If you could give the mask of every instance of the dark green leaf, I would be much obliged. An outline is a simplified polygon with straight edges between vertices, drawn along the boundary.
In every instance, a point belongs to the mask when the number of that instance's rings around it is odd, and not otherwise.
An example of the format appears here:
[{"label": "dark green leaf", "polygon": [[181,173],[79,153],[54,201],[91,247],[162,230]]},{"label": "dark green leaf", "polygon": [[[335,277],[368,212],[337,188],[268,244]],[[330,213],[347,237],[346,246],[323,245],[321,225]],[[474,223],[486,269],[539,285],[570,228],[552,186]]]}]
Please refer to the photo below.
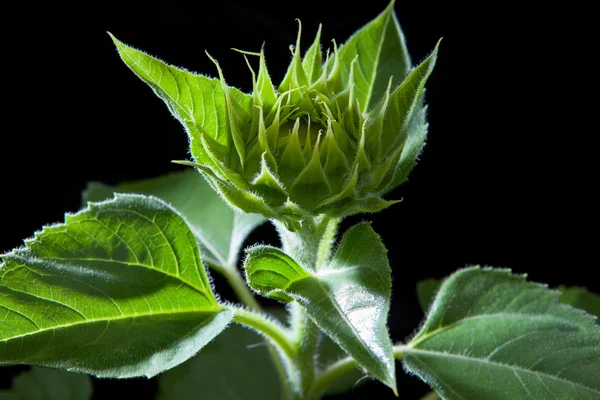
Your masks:
[{"label": "dark green leaf", "polygon": [[38,367],[34,367],[30,370],[22,373],[13,378],[12,386],[10,390],[5,392],[0,391],[0,399],[29,400],[89,400],[92,396],[92,386],[91,379],[87,375],[68,372],[49,368]]},{"label": "dark green leaf", "polygon": [[431,305],[434,300],[436,294],[442,284],[442,280],[432,279],[427,279],[417,283],[416,289],[419,303],[421,310],[425,313],[427,313]]},{"label": "dark green leaf", "polygon": [[281,389],[277,373],[271,361],[264,341],[259,335],[252,331],[234,324],[203,349],[201,353],[179,366],[159,376],[159,389],[158,400],[237,399],[281,400]]},{"label": "dark green leaf", "polygon": [[443,283],[421,331],[405,348],[405,367],[433,386],[444,399],[484,399],[488,400],[521,399],[600,399],[600,328],[589,314],[558,302],[560,294],[541,285],[526,282],[523,276],[512,275],[506,270],[470,268],[455,273]]},{"label": "dark green leaf", "polygon": [[583,310],[599,318],[600,318],[600,295],[590,292],[586,288],[580,287],[567,287],[561,286],[557,289],[561,291],[560,302]]},{"label": "dark green leaf", "polygon": [[84,201],[99,201],[112,197],[114,192],[127,192],[153,195],[167,202],[185,218],[201,246],[204,261],[214,266],[226,268],[236,268],[238,260],[239,250],[248,234],[257,226],[263,223],[265,219],[262,215],[254,214],[247,214],[236,212],[224,202],[201,176],[198,172],[190,169],[182,172],[177,172],[156,178],[122,183],[114,187],[95,182],[90,183],[83,195]]},{"label": "dark green leaf", "polygon": [[4,311],[0,316],[0,364],[30,364],[56,367],[107,377],[153,376],[179,364],[193,355],[223,330],[232,319],[233,311],[219,304],[215,298],[201,260],[196,240],[185,221],[168,205],[156,198],[137,195],[116,195],[115,199],[100,203],[90,203],[88,207],[76,214],[66,216],[65,223],[46,227],[22,247],[2,256],[3,262],[0,266],[0,306]]},{"label": "dark green leaf", "polygon": [[245,264],[247,279],[252,288],[262,294],[282,300],[296,300],[305,308],[314,322],[351,356],[370,374],[395,390],[395,367],[391,343],[386,327],[391,291],[391,272],[387,259],[386,251],[379,237],[368,224],[363,223],[351,228],[343,237],[330,263],[313,273],[300,265],[280,250],[263,246],[250,249]]},{"label": "dark green leaf", "polygon": [[[347,353],[342,349],[326,335],[322,333],[319,341],[318,354],[318,367],[323,370],[330,365],[338,361],[347,357]],[[325,394],[342,394],[350,391],[362,382],[366,382],[369,380],[363,379],[367,374],[358,367],[357,367],[339,377],[327,386]]]}]

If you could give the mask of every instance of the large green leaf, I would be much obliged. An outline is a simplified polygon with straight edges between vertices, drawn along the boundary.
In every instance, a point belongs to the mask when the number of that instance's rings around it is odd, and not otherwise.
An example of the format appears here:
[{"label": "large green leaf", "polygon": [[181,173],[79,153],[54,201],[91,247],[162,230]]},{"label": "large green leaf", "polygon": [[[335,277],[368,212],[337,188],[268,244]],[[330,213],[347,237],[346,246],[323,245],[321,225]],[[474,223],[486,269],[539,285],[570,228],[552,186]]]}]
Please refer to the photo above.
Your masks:
[{"label": "large green leaf", "polygon": [[512,275],[506,270],[470,268],[455,273],[443,283],[421,331],[406,345],[404,362],[407,369],[415,373],[436,389],[444,399],[484,399],[488,400],[521,399],[600,399],[600,327],[594,321],[594,317],[559,302],[560,294],[541,285],[526,282],[525,277]]},{"label": "large green leaf", "polygon": [[49,366],[106,377],[153,376],[179,364],[193,355],[223,330],[232,319],[233,311],[219,304],[215,298],[201,260],[196,240],[183,219],[165,203],[156,198],[137,195],[116,195],[113,200],[91,204],[77,214],[66,216],[65,223],[46,227],[22,247],[2,256],[3,262],[0,266],[0,355],[0,364],[29,364]]},{"label": "large green leaf", "polygon": [[29,400],[88,400],[92,398],[92,382],[88,375],[69,372],[48,368],[38,367],[34,367],[29,371],[24,372],[14,377],[10,391],[0,391],[0,399]]},{"label": "large green leaf", "polygon": [[343,237],[330,263],[313,273],[306,269],[280,250],[264,246],[255,247],[249,250],[245,265],[247,279],[251,287],[261,294],[284,301],[294,299],[302,305],[316,324],[350,355],[370,374],[395,390],[395,367],[391,343],[386,327],[391,291],[391,273],[385,249],[379,237],[368,224],[362,223],[348,230]]},{"label": "large green leaf", "polygon": [[270,358],[264,340],[256,333],[238,325],[233,325],[225,331],[203,349],[200,354],[177,367],[159,376],[159,400],[195,400],[199,398],[206,399],[248,399],[277,400],[281,399],[281,387],[277,373]]},{"label": "large green leaf", "polygon": [[235,211],[224,202],[201,176],[197,171],[190,169],[181,172],[177,172],[155,178],[131,182],[123,182],[116,186],[110,186],[97,182],[91,182],[83,195],[84,201],[99,201],[112,197],[114,192],[126,192],[153,195],[167,202],[181,214],[187,221],[192,231],[199,241],[202,250],[203,260],[213,266],[224,268],[237,268],[239,250],[248,234],[257,226],[263,223],[265,219],[262,215],[254,214],[244,214]]},{"label": "large green leaf", "polygon": [[[392,76],[392,88],[398,86],[404,79],[410,70],[411,63],[403,34],[394,11],[394,1],[376,18],[352,35],[339,50],[339,59],[340,73],[343,87],[347,86],[353,60],[358,56],[355,67],[353,69],[354,94],[358,100],[363,112],[371,109],[384,95]],[[333,64],[335,58],[330,58],[328,63]]]}]

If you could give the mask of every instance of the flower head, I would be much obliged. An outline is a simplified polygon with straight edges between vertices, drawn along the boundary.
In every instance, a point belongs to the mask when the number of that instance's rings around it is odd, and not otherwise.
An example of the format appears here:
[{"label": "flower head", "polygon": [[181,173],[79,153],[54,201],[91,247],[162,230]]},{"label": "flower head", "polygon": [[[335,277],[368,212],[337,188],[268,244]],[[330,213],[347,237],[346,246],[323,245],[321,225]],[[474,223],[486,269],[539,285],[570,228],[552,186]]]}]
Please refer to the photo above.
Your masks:
[{"label": "flower head", "polygon": [[[217,68],[219,79],[213,79],[169,66],[154,58],[115,41],[123,59],[166,103],[188,132],[193,163],[213,186],[229,204],[246,212],[257,213],[283,221],[293,230],[305,217],[326,214],[332,217],[342,217],[353,213],[378,211],[396,202],[384,200],[382,196],[405,179],[424,143],[427,129],[423,99],[424,85],[434,66],[437,50],[415,69],[411,68],[403,37],[391,5],[384,12],[352,36],[339,50],[333,41],[333,51],[321,52],[320,27],[312,46],[301,56],[301,24],[296,45],[291,47],[293,59],[281,84],[274,86],[267,70],[264,49],[257,53],[243,52],[252,75],[253,91],[248,95],[228,85],[218,62],[211,57]],[[258,74],[253,70],[247,57],[259,58]]]}]

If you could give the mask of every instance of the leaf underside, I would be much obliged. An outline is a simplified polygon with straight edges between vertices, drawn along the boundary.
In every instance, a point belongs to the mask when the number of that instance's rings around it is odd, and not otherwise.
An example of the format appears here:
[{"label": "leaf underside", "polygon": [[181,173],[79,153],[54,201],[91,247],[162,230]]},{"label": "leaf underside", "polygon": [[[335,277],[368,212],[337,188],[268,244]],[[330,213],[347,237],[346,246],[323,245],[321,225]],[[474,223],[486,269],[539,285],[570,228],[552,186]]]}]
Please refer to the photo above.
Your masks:
[{"label": "leaf underside", "polygon": [[117,195],[113,200],[91,204],[75,215],[67,215],[65,223],[46,227],[23,247],[2,256],[3,262],[0,266],[0,348],[0,364],[28,364],[48,366],[105,377],[153,376],[182,362],[193,355],[227,326],[232,319],[233,312],[219,304],[215,298],[201,260],[196,240],[183,219],[170,207],[156,198],[136,195]]},{"label": "leaf underside", "polygon": [[592,316],[559,302],[560,294],[543,286],[527,282],[523,276],[510,275],[510,271],[474,268],[469,268],[456,273],[444,282],[430,310],[423,328],[409,344],[404,363],[407,370],[416,374],[437,390],[444,399],[600,399],[600,328]]},{"label": "leaf underside", "polygon": [[248,251],[245,267],[248,282],[253,289],[264,295],[284,301],[294,299],[304,307],[314,322],[333,340],[358,362],[361,367],[378,380],[395,389],[395,366],[390,339],[387,330],[387,320],[391,290],[390,268],[387,259],[386,251],[379,237],[368,224],[363,223],[352,228],[345,233],[330,263],[314,273],[309,272],[280,250],[268,247],[256,247]]}]

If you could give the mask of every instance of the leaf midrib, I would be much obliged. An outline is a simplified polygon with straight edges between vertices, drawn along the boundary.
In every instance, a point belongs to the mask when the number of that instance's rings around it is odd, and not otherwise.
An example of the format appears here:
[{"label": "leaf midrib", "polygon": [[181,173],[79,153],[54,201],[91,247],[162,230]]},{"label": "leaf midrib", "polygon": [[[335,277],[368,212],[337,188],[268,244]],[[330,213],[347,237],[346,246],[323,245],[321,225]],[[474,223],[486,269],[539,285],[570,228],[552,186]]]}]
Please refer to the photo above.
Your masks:
[{"label": "leaf midrib", "polygon": [[[84,261],[99,262],[120,264],[128,266],[139,267],[155,271],[172,278],[186,285],[195,291],[204,295],[209,295],[213,293],[205,290],[205,288],[201,288],[197,286],[178,275],[174,275],[156,267],[156,266],[118,260],[94,258],[70,257],[52,257],[50,258],[36,258],[41,261],[67,261],[65,262],[74,261]],[[24,260],[20,261],[25,264]]]},{"label": "leaf midrib", "polygon": [[428,350],[417,349],[411,346],[409,346],[404,350],[407,357],[412,356],[425,365],[428,363],[423,362],[418,356],[419,354],[441,358],[453,358],[485,364],[490,364],[496,367],[506,368],[528,374],[539,375],[545,378],[557,381],[564,384],[576,386],[580,388],[591,392],[592,393],[600,395],[600,391],[586,386],[576,382],[566,380],[562,378],[540,371],[534,371],[528,370],[520,366],[510,365],[492,361],[486,359],[461,355],[448,352],[439,352]]},{"label": "leaf midrib", "polygon": [[424,334],[416,336],[411,343],[412,346],[420,344],[442,332],[453,329],[465,322],[479,319],[492,318],[518,318],[539,319],[543,320],[545,319],[557,321],[565,325],[569,325],[575,328],[580,328],[577,324],[572,321],[554,316],[541,314],[515,313],[498,312],[489,314],[476,315],[463,318],[448,325],[436,328]]},{"label": "leaf midrib", "polygon": [[[366,349],[368,353],[375,362],[378,367],[379,363],[379,359],[373,352],[369,346],[365,343],[363,339],[357,331],[353,324],[349,321],[346,315],[341,307],[335,298],[330,292],[325,284],[321,280],[314,276],[310,275],[311,276],[294,281],[294,283],[302,280],[309,279],[314,279],[317,283],[318,287],[324,292],[326,296],[331,302],[338,313],[346,324],[351,327],[351,329],[362,345],[363,349]],[[387,368],[384,368],[384,375],[389,379],[390,377],[388,373]],[[319,326],[322,325],[313,317],[314,322]],[[339,335],[335,335],[335,332],[330,333],[334,336],[339,337]],[[341,346],[347,351],[344,346],[340,343],[340,347]]]},{"label": "leaf midrib", "polygon": [[87,318],[83,320],[67,324],[62,324],[40,329],[11,337],[1,339],[0,343],[4,343],[14,339],[22,338],[53,330],[70,328],[71,327],[84,324],[100,322],[107,322],[118,321],[142,317],[155,317],[165,315],[190,314],[210,314],[215,315],[225,308],[221,306],[213,309],[179,309],[174,312],[166,312],[163,310],[151,313],[140,313],[116,316],[115,317],[93,318]]}]

